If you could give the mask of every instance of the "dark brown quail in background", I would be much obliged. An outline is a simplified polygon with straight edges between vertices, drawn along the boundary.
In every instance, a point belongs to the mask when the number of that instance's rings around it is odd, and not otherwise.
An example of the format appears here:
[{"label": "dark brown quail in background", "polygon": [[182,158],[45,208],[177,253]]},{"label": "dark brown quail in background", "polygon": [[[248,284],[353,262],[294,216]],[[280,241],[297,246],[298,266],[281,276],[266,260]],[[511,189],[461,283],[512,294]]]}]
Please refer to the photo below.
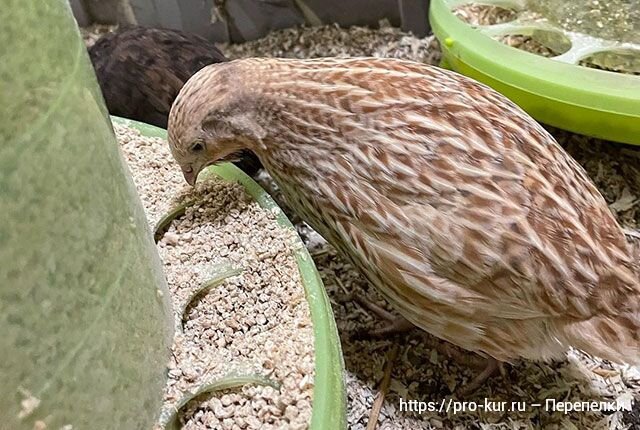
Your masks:
[{"label": "dark brown quail in background", "polygon": [[[143,122],[163,128],[167,127],[168,117],[171,106],[185,82],[200,69],[209,64],[225,62],[226,58],[214,44],[199,36],[175,30],[138,27],[131,27],[117,30],[102,37],[88,50],[107,106],[110,114]],[[246,152],[236,164],[247,173],[253,175],[260,167],[259,161],[253,154]]]}]

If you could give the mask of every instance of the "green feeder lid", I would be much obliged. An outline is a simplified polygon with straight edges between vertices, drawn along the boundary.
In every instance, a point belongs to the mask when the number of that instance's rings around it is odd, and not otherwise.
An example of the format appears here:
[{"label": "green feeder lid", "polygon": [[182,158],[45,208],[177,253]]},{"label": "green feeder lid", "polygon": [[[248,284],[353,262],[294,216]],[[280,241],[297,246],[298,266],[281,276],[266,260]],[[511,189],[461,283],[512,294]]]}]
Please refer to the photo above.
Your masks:
[{"label": "green feeder lid", "polygon": [[[489,85],[515,102],[540,122],[575,132],[608,140],[640,145],[640,76],[579,66],[579,62],[590,56],[617,52],[632,67],[631,72],[635,72],[640,58],[640,46],[634,43],[612,41],[560,28],[550,22],[520,19],[500,24],[474,27],[457,18],[452,11],[459,6],[472,3],[522,10],[525,6],[523,1],[493,0],[472,2],[468,0],[431,0],[430,21],[435,34],[442,44],[443,54],[443,65]],[[556,57],[544,57],[508,46],[492,37],[511,35],[531,36],[543,32],[559,35],[556,39],[566,41],[571,45]]]}]

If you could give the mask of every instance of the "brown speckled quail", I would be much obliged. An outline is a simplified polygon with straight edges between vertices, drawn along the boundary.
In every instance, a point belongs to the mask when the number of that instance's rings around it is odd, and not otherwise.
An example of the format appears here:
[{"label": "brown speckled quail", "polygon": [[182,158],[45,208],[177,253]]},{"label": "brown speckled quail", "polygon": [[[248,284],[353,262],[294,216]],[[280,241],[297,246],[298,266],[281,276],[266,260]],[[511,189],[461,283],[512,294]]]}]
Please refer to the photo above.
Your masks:
[{"label": "brown speckled quail", "polygon": [[169,142],[188,182],[193,183],[201,169],[247,147],[256,153],[299,215],[342,252],[407,320],[428,332],[461,347],[501,361],[518,359],[545,360],[561,357],[570,345],[612,361],[640,364],[640,289],[638,261],[601,195],[578,164],[557,143],[549,133],[513,103],[490,88],[458,74],[428,65],[392,59],[328,59],[308,60],[248,59],[207,67],[190,79],[173,105],[169,121]]}]

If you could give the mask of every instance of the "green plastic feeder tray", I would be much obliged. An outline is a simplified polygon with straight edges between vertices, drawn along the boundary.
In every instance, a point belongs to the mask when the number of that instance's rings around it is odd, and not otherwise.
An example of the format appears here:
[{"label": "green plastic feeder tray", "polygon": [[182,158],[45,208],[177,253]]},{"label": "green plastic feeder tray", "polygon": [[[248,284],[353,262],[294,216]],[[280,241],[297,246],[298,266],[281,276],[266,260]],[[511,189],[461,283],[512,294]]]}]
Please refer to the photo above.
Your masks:
[{"label": "green plastic feeder tray", "polygon": [[[300,238],[298,237],[299,242],[294,251],[309,305],[314,329],[315,345],[315,375],[311,426],[311,430],[336,429],[346,428],[346,396],[343,376],[344,372],[344,365],[338,333],[329,300],[318,272],[312,259]],[[231,163],[223,164],[209,167],[199,175],[201,179],[211,174],[230,182],[236,182],[244,186],[247,192],[262,207],[269,210],[277,209],[277,221],[281,226],[293,229],[294,227],[267,192],[251,178]],[[165,130],[147,124],[116,117],[112,117],[113,122],[129,126],[139,130],[143,136],[167,139],[167,134]],[[214,391],[253,382],[241,377],[239,378],[227,378],[219,383],[203,388],[199,393]],[[172,211],[173,217],[178,216],[182,211]],[[257,379],[254,383],[260,383]]]},{"label": "green plastic feeder tray", "polygon": [[67,429],[151,429],[162,402],[173,335],[173,314],[160,260],[133,183],[119,151],[87,52],[67,0],[3,2],[0,12],[0,44],[2,51],[0,65],[0,263],[0,430]]},{"label": "green plastic feeder tray", "polygon": [[[577,65],[580,60],[596,53],[637,46],[605,41],[580,34],[543,26],[536,28],[535,24],[519,22],[474,27],[462,21],[451,12],[455,7],[463,4],[476,3],[518,9],[522,2],[508,1],[431,0],[430,20],[434,33],[441,43],[443,52],[443,66],[464,74],[488,85],[505,95],[541,122],[574,132],[608,140],[640,145],[640,77],[632,75],[589,68]],[[530,35],[537,30],[550,30],[561,34],[571,42],[571,49],[557,57],[547,58],[508,46],[490,37],[511,34]]]}]

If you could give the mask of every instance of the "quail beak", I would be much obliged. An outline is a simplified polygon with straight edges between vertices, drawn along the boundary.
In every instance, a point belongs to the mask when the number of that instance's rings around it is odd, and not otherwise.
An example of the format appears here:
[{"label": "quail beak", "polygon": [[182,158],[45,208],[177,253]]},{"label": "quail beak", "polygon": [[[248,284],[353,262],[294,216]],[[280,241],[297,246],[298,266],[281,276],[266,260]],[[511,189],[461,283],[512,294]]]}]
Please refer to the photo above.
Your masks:
[{"label": "quail beak", "polygon": [[181,166],[182,172],[184,177],[186,181],[189,185],[194,186],[197,179],[198,175],[203,169],[207,167],[218,163],[222,161],[230,161],[228,162],[236,161],[238,158],[234,156],[234,152],[221,158],[212,159],[207,162],[203,164],[197,165],[197,168],[194,168],[194,164],[188,164]]},{"label": "quail beak", "polygon": [[189,185],[194,186],[195,183],[199,172],[199,170],[197,171],[193,169],[192,165],[185,165],[187,166],[182,166],[182,169],[183,175],[186,181]]}]

